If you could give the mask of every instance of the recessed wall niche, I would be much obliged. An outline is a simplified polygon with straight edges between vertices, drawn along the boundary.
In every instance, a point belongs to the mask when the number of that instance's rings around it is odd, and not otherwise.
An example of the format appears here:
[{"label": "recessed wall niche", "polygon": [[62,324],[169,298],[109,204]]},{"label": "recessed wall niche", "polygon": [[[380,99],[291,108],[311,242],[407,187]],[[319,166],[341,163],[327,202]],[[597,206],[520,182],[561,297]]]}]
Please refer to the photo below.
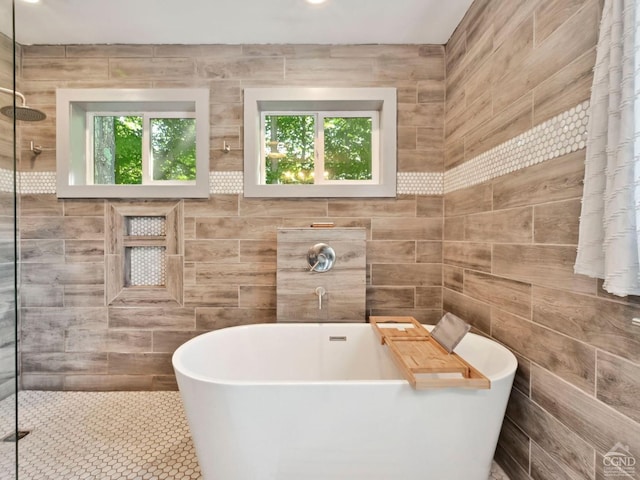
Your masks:
[{"label": "recessed wall niche", "polygon": [[108,305],[144,305],[152,304],[183,305],[183,262],[184,258],[182,233],[183,211],[181,202],[113,202],[108,204],[105,229],[107,233],[106,256],[106,300]]},{"label": "recessed wall niche", "polygon": [[125,286],[166,286],[166,246],[154,244],[163,242],[163,238],[166,234],[166,218],[161,216],[136,216],[134,217],[126,217],[125,224],[125,235],[130,243],[143,237],[154,245],[125,246]]}]

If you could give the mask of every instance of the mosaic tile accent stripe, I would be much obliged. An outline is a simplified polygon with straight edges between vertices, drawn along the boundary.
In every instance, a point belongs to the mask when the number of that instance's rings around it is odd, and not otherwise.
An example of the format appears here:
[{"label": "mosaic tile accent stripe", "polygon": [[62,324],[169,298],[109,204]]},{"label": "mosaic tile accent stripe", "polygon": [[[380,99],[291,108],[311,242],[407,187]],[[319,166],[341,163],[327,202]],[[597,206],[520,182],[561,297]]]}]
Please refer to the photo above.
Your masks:
[{"label": "mosaic tile accent stripe", "polygon": [[[397,174],[397,186],[398,194],[411,194],[434,195],[442,194],[443,173],[404,172]],[[55,187],[56,183],[55,172],[22,172],[19,178],[20,184],[19,191],[23,194],[51,194],[56,193]],[[243,172],[237,171],[219,171],[210,173],[210,194],[243,194]],[[12,191],[12,176],[9,170],[0,169],[0,191]]]},{"label": "mosaic tile accent stripe", "polygon": [[397,174],[397,194],[439,195],[441,195],[443,191],[443,173],[404,172],[402,172]]},{"label": "mosaic tile accent stripe", "polygon": [[466,188],[509,173],[585,148],[588,118],[589,101],[586,101],[557,116],[550,119],[496,147],[483,153],[464,163],[447,171],[444,177],[444,193]]},{"label": "mosaic tile accent stripe", "polygon": [[209,175],[210,194],[243,194],[243,172],[239,171],[212,171]]},{"label": "mosaic tile accent stripe", "polygon": [[13,175],[12,170],[0,169],[0,192],[6,192],[10,193],[13,192]]},{"label": "mosaic tile accent stripe", "polygon": [[[19,185],[18,190],[21,194],[56,194],[56,172],[50,172],[20,172],[18,176]],[[227,172],[210,172],[209,183],[210,181],[210,193],[215,194],[241,194],[243,190],[243,172],[237,171],[231,171]],[[5,192],[13,192],[13,178],[11,170],[0,169],[0,191]]]},{"label": "mosaic tile accent stripe", "polygon": [[22,194],[56,194],[56,172],[43,171],[45,172],[20,172],[18,178],[18,191]]}]

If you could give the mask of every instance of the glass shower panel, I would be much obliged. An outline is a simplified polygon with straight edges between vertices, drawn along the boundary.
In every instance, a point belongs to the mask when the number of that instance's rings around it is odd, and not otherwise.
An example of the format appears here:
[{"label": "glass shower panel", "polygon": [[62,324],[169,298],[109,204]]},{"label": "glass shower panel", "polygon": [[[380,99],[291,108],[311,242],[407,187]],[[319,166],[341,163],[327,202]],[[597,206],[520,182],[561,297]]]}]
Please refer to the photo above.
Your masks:
[{"label": "glass shower panel", "polygon": [[[10,480],[17,479],[17,454],[18,444],[15,440],[17,436],[17,329],[15,260],[16,218],[16,200],[14,175],[15,169],[15,124],[13,119],[0,115],[0,478]],[[0,87],[15,91],[15,52],[14,34],[11,19],[13,15],[13,0],[0,0],[0,78]],[[0,106],[14,105],[14,97],[10,94],[0,93]]]}]

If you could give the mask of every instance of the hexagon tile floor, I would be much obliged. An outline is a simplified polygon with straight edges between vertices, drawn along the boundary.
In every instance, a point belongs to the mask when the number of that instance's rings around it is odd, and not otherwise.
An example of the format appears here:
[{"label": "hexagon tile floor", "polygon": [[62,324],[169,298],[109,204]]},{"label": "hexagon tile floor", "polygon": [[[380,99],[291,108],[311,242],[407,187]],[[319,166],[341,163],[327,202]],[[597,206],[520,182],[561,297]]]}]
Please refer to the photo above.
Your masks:
[{"label": "hexagon tile floor", "polygon": [[[19,419],[20,429],[32,431],[19,442],[19,480],[117,480],[121,479],[140,480],[165,480],[202,479],[178,392],[73,392],[23,391],[19,394]],[[11,397],[0,402],[0,435],[10,431],[14,416],[15,397]],[[13,471],[13,454],[15,445],[11,443],[0,443],[0,480],[10,479],[3,472]],[[509,480],[503,471],[494,463],[489,480]]]}]

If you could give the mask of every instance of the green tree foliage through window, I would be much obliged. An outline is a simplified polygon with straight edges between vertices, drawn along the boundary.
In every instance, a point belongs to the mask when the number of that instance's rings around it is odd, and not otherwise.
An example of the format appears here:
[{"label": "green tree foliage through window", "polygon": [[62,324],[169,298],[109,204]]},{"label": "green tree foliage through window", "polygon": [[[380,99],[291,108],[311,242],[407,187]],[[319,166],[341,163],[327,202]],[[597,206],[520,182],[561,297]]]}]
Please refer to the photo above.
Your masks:
[{"label": "green tree foliage through window", "polygon": [[106,185],[111,184],[142,184],[142,152],[143,120],[142,116],[94,116],[93,144],[94,156],[94,183]]},{"label": "green tree foliage through window", "polygon": [[153,160],[152,170],[153,180],[196,180],[196,121],[191,118],[154,118],[150,120],[150,139],[144,140],[144,117],[135,115],[123,116],[96,116],[94,118],[93,146],[94,152],[94,184],[134,185],[143,183],[143,141],[149,141]]},{"label": "green tree foliage through window", "polygon": [[122,117],[114,117],[115,135],[115,184],[142,184],[142,151],[143,119],[139,116],[124,116]]},{"label": "green tree foliage through window", "polygon": [[[266,184],[315,184],[316,115],[265,115],[264,129],[265,133],[265,168]],[[324,134],[324,178],[328,180],[370,180],[372,176],[372,117],[332,117],[326,116],[322,125]]]},{"label": "green tree foliage through window", "polygon": [[265,120],[266,184],[298,184],[313,183],[314,176],[315,136],[315,117],[311,115],[266,115]]},{"label": "green tree foliage through window", "polygon": [[326,178],[330,180],[370,180],[372,176],[372,121],[370,117],[325,117],[324,124],[324,145]]},{"label": "green tree foliage through window", "polygon": [[151,123],[151,142],[153,158],[153,180],[196,180],[196,124],[195,119],[177,118],[152,118]]}]

